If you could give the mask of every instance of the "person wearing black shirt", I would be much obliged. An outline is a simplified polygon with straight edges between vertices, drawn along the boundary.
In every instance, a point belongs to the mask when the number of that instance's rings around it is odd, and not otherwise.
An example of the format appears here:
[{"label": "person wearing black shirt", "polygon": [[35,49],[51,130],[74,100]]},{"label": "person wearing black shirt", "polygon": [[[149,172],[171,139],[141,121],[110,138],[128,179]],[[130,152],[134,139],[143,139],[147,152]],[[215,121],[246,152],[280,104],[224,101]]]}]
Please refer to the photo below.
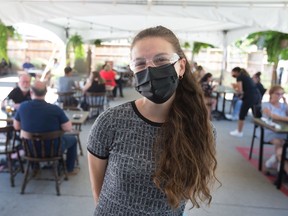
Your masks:
[{"label": "person wearing black shirt", "polygon": [[230,135],[238,137],[242,137],[243,136],[243,132],[242,132],[244,124],[244,120],[250,108],[253,108],[253,106],[261,103],[261,98],[262,98],[260,93],[254,82],[247,72],[247,71],[239,67],[236,67],[232,69],[232,76],[237,79],[237,93],[240,94],[243,102],[240,110],[238,124],[238,129],[235,130],[230,132]]},{"label": "person wearing black shirt", "polygon": [[256,85],[256,86],[260,92],[262,97],[263,97],[263,96],[265,93],[267,89],[265,89],[261,82],[261,77],[260,79],[261,73],[262,72],[258,72],[254,74],[252,78]]},{"label": "person wearing black shirt", "polygon": [[6,101],[7,103],[7,100],[12,100],[14,104],[14,109],[18,109],[19,105],[24,101],[31,100],[30,91],[30,85],[31,79],[30,75],[25,73],[25,74],[20,75],[19,79],[18,86],[11,91],[6,98],[2,103],[2,108],[4,105]]}]

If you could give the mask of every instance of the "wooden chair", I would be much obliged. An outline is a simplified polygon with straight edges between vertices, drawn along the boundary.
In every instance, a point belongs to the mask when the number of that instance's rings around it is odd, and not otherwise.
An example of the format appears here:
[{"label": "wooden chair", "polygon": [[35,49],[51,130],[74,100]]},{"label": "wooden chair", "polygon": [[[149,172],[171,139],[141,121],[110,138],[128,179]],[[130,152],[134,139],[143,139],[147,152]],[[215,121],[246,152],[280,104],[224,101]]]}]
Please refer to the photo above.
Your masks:
[{"label": "wooden chair", "polygon": [[[259,162],[261,158],[261,166],[259,163],[259,170],[262,170],[262,166],[263,150],[263,146],[264,144],[268,144],[273,145],[269,142],[265,142],[264,139],[264,129],[262,128],[260,128],[261,130],[262,137],[260,137],[260,141],[259,158]],[[252,156],[254,145],[254,141],[257,136],[256,135],[256,131],[259,126],[256,124],[254,124],[253,134],[252,137],[250,149],[249,156],[249,161],[252,157]],[[261,104],[257,105],[255,105],[252,110],[253,112],[253,117],[256,118],[261,118],[262,116],[261,108]]]},{"label": "wooden chair", "polygon": [[[10,173],[10,177],[11,187],[13,187],[15,186],[14,182],[14,178],[16,174],[20,171],[23,173],[24,173],[24,169],[22,161],[19,153],[21,144],[22,143],[16,144],[15,137],[15,132],[13,126],[7,126],[5,127],[0,127],[0,132],[2,135],[3,133],[6,138],[5,142],[1,143],[0,141],[0,155],[6,155],[7,164],[8,168],[8,172]],[[17,159],[19,162],[19,168],[13,166],[12,155],[13,154],[17,153]]]},{"label": "wooden chair", "polygon": [[21,134],[22,142],[25,152],[24,158],[28,161],[27,167],[25,172],[25,176],[23,181],[21,190],[21,194],[24,194],[25,189],[28,182],[30,178],[28,180],[29,174],[29,170],[31,166],[37,164],[44,162],[52,163],[55,182],[56,182],[56,189],[57,195],[60,195],[60,179],[58,170],[59,166],[57,166],[61,164],[64,172],[65,180],[69,179],[68,178],[66,168],[64,161],[62,148],[61,137],[63,135],[63,131],[58,131],[43,133],[31,133],[21,130]]},{"label": "wooden chair", "polygon": [[96,111],[96,115],[98,115],[102,112],[104,111],[105,103],[107,103],[107,97],[105,92],[94,93],[88,92],[86,94],[86,101],[89,106],[89,118],[90,116],[91,118]]},{"label": "wooden chair", "polygon": [[71,92],[57,92],[58,96],[58,100],[56,101],[63,103],[63,109],[73,109],[77,108],[78,104],[78,102],[75,98],[74,96],[75,92],[73,91],[69,91]]}]

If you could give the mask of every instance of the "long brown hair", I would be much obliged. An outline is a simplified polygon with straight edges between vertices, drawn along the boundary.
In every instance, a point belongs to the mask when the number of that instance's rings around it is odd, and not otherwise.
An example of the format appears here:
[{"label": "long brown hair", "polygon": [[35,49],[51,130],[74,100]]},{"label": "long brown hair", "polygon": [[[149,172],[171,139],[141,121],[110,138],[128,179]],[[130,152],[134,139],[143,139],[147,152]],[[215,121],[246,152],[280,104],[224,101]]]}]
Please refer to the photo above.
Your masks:
[{"label": "long brown hair", "polygon": [[172,31],[162,26],[158,26],[153,28],[149,28],[142,31],[134,38],[131,49],[135,46],[136,42],[148,37],[159,37],[164,39],[170,43],[180,57],[186,59],[185,72],[182,79],[180,81],[176,91],[176,95],[169,112],[167,120],[163,125],[154,145],[154,151],[156,163],[156,169],[153,178],[154,183],[166,194],[169,203],[173,208],[177,208],[181,201],[190,199],[194,207],[200,207],[200,202],[211,202],[212,198],[210,189],[216,179],[215,174],[217,163],[215,156],[215,138],[213,134],[212,126],[208,118],[208,113],[205,104],[202,90],[190,71],[190,67],[184,53],[181,48],[178,40]]}]

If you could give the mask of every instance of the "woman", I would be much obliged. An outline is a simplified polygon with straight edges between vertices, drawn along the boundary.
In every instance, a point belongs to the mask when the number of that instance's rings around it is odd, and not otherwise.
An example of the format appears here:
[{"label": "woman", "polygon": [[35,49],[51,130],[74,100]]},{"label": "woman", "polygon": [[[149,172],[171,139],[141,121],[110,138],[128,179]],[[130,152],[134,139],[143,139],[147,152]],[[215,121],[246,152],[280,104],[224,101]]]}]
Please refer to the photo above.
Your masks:
[{"label": "woman", "polygon": [[207,73],[201,78],[200,82],[203,92],[204,92],[205,102],[208,109],[209,120],[210,118],[211,120],[211,114],[212,110],[214,110],[216,106],[217,101],[215,97],[212,96],[213,88],[214,90],[215,86],[211,86],[210,83],[211,83],[213,78],[211,73]]},{"label": "woman", "polygon": [[106,65],[105,65],[103,70],[100,71],[100,75],[105,81],[106,88],[107,90],[111,90],[112,91],[116,85],[115,76],[116,78],[116,72],[112,70],[110,64],[106,63]]},{"label": "woman", "polygon": [[[269,102],[264,103],[262,104],[262,108],[263,116],[269,118],[273,119],[272,120],[288,122],[288,108],[286,98],[282,95],[284,95],[284,90],[281,86],[277,85],[274,85],[269,91],[270,98]],[[270,130],[265,130],[265,136],[264,138],[266,142],[268,142],[272,143],[275,147],[275,151],[276,155],[273,155],[266,161],[265,166],[268,168],[272,168],[276,162],[281,160],[282,148],[284,144],[287,137],[287,136],[288,135],[284,134],[275,133]],[[288,174],[288,163],[286,163],[285,166],[285,170]],[[282,98],[284,103],[281,103],[280,100]]]},{"label": "woman", "polygon": [[238,126],[239,127],[235,130],[230,132],[230,135],[238,137],[242,137],[243,136],[243,132],[242,132],[244,124],[244,121],[249,109],[254,107],[252,106],[257,105],[261,103],[261,97],[260,93],[255,84],[249,75],[246,70],[240,68],[240,67],[236,67],[232,69],[232,76],[237,79],[237,87],[233,88],[237,91],[236,94],[241,95],[240,98],[242,99],[242,103],[239,115]]},{"label": "woman", "polygon": [[206,73],[204,69],[201,65],[200,65],[196,67],[196,70],[193,74],[193,75],[197,81],[198,82],[200,82],[201,79],[205,74]]},{"label": "woman", "polygon": [[143,30],[134,39],[131,46],[131,69],[134,73],[136,82],[136,89],[143,97],[134,101],[123,104],[105,111],[97,118],[91,130],[88,140],[88,159],[91,185],[96,207],[94,215],[183,215],[185,203],[189,198],[194,206],[199,207],[200,203],[206,201],[210,203],[211,199],[210,188],[215,179],[215,171],[217,163],[215,156],[215,139],[200,86],[192,76],[189,64],[174,33],[168,29],[160,26]]},{"label": "woman", "polygon": [[105,82],[100,75],[98,71],[94,71],[90,73],[90,76],[82,90],[84,94],[87,92],[104,92],[106,91],[105,86]]},{"label": "woman", "polygon": [[261,81],[261,73],[260,71],[256,73],[252,76],[253,81],[255,82],[256,86],[260,92],[261,94],[261,98],[262,98],[266,91],[266,90],[262,84]]}]

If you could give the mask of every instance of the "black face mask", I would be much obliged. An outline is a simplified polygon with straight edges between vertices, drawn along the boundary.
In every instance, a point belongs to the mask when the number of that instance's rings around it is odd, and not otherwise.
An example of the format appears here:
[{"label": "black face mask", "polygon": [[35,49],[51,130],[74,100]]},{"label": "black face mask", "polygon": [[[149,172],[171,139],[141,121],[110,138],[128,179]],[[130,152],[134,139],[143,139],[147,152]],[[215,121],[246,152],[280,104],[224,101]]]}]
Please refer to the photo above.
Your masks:
[{"label": "black face mask", "polygon": [[176,71],[174,67],[175,62],[174,64],[170,64],[157,67],[149,67],[135,74],[136,90],[142,95],[151,101],[157,104],[161,104],[167,101],[173,94],[175,92],[178,85],[179,81]]}]

